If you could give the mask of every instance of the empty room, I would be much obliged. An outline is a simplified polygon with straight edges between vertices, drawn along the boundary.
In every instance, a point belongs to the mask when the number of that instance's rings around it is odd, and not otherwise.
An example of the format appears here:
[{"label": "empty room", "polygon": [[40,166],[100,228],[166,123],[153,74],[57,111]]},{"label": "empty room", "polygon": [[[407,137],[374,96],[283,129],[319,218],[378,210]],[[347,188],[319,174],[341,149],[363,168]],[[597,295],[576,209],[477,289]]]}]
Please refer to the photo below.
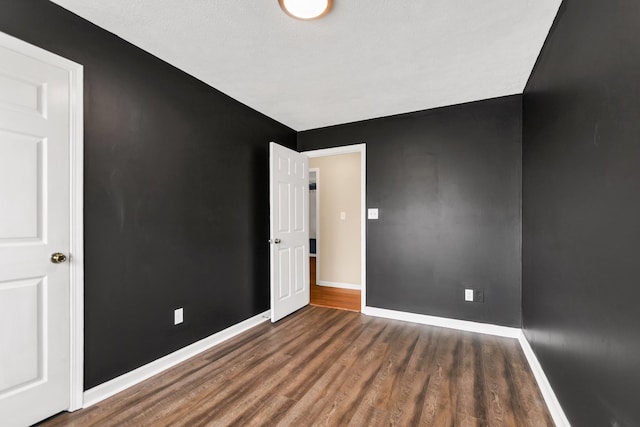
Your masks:
[{"label": "empty room", "polygon": [[405,0],[0,0],[0,427],[45,426],[595,426],[640,426],[640,258],[640,3],[628,0]]}]

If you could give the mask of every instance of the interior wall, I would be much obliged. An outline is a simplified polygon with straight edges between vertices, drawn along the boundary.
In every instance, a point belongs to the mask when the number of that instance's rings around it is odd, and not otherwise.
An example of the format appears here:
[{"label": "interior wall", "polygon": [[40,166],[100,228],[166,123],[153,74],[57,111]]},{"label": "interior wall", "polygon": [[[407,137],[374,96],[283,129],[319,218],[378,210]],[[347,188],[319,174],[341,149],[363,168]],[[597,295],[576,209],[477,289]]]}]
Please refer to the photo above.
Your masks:
[{"label": "interior wall", "polygon": [[640,385],[640,311],[638,307],[640,290],[640,126],[640,2],[625,0],[565,0],[524,93],[523,164],[523,321],[526,334],[570,421],[577,426],[640,426],[638,391]]},{"label": "interior wall", "polygon": [[[268,141],[275,141],[295,149],[296,132],[245,106],[149,54],[46,0],[0,0],[0,30],[9,34],[84,65],[85,183],[85,388],[90,388],[243,320],[269,309],[269,236]],[[184,324],[173,326],[173,310],[184,306]]]},{"label": "interior wall", "polygon": [[[361,216],[361,153],[348,153],[344,154],[310,158],[308,167],[319,169],[318,189],[320,213],[319,218],[318,256],[316,261],[319,272],[318,280],[320,284],[338,284],[361,285]],[[341,213],[345,214],[343,220]]]},{"label": "interior wall", "polygon": [[[303,151],[365,142],[367,146],[367,206],[380,208],[380,219],[367,221],[367,306],[519,327],[521,323],[520,295],[521,289],[521,139],[522,99],[520,95],[507,97],[306,131],[298,133],[298,150]],[[484,291],[484,303],[464,302],[464,288],[477,288]]]}]

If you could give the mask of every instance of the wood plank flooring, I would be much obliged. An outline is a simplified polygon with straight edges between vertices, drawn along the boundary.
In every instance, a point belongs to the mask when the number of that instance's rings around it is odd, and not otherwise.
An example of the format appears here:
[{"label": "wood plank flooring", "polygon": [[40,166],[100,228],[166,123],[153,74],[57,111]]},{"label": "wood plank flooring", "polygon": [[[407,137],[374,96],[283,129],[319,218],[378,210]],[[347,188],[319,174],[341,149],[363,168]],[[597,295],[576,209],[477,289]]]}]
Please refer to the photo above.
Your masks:
[{"label": "wood plank flooring", "polygon": [[316,257],[310,257],[310,304],[323,307],[335,308],[359,312],[361,311],[361,290],[346,289],[324,286],[320,286],[316,284]]},{"label": "wood plank flooring", "polygon": [[317,306],[347,310],[358,312],[361,312],[361,292],[357,290],[346,289],[315,285],[311,285],[310,290],[310,304]]},{"label": "wood plank flooring", "polygon": [[171,369],[87,409],[72,413],[64,413],[43,422],[44,426],[394,426],[553,426],[552,421],[517,340],[476,334],[366,316],[353,312],[309,306],[275,324],[264,323]]}]

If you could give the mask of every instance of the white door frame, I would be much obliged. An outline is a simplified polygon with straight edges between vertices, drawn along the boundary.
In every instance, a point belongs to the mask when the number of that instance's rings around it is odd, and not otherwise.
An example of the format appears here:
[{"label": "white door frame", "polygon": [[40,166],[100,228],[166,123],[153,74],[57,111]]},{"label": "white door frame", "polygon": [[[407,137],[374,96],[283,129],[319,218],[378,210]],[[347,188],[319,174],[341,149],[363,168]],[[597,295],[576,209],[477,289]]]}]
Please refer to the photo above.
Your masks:
[{"label": "white door frame", "polygon": [[0,44],[4,47],[30,57],[54,65],[69,72],[70,86],[70,121],[69,125],[70,145],[70,249],[69,255],[70,269],[70,402],[69,411],[74,411],[82,408],[84,385],[83,387],[84,305],[83,207],[83,66],[74,62],[1,32],[0,33]]},{"label": "white door frame", "polygon": [[[361,255],[361,313],[366,306],[366,212],[366,143],[363,143],[302,152],[310,158],[321,157],[352,153],[360,153],[361,161]],[[316,245],[316,250],[318,257],[316,258],[317,278],[319,277],[319,265],[320,251],[317,240]],[[318,182],[317,188],[320,186]],[[317,233],[320,233],[318,228]]]}]

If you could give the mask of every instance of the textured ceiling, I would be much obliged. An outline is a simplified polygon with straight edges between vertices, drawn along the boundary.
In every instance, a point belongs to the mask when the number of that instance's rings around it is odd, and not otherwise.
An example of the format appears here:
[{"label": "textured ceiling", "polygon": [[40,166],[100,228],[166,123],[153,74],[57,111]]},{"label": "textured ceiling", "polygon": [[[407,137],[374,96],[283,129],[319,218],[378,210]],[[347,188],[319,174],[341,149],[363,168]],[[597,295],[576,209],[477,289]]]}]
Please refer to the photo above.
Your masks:
[{"label": "textured ceiling", "polygon": [[277,0],[53,0],[58,4],[127,40],[249,106],[297,130],[302,130],[512,94],[522,92],[559,6],[561,0],[335,0],[332,11],[321,20],[303,21],[293,19],[282,12]]}]

